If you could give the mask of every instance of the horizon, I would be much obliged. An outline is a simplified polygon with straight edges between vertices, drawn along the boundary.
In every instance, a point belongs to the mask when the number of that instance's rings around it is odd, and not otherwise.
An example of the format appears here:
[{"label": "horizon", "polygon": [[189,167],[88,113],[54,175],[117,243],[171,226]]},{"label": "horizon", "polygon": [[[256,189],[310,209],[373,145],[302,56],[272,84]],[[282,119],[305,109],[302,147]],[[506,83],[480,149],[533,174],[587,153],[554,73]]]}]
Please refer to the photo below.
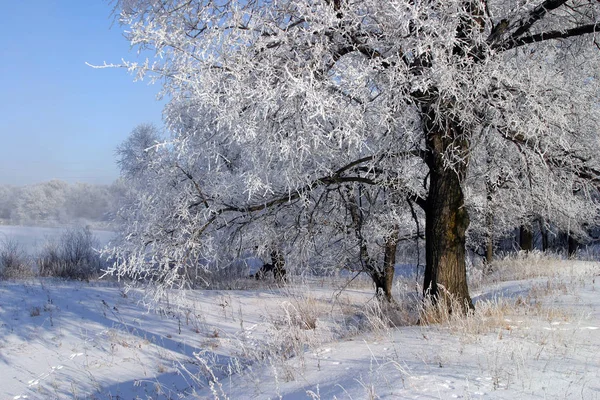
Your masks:
[{"label": "horizon", "polygon": [[63,182],[71,186],[79,184],[83,184],[95,186],[111,186],[117,183],[120,177],[117,177],[112,181],[104,183],[99,183],[79,181],[68,181],[61,179],[54,178],[46,180],[32,182],[30,183],[19,183],[15,184],[9,183],[4,183],[0,182],[0,187],[6,187],[21,188],[31,186],[42,185],[54,181],[58,181]]}]

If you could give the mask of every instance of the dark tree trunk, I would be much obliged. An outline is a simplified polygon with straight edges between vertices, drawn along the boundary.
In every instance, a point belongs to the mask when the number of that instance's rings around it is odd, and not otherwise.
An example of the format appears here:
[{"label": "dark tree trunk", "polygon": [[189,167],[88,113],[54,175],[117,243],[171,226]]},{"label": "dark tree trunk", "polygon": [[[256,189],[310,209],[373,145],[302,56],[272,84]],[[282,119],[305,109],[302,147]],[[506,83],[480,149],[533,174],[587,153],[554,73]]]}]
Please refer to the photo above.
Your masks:
[{"label": "dark tree trunk", "polygon": [[426,265],[424,281],[425,295],[431,296],[435,300],[450,295],[467,308],[474,308],[468,290],[466,274],[465,253],[466,230],[469,224],[469,219],[464,202],[464,198],[457,174],[453,171],[441,169],[437,171],[430,171],[430,184],[426,215]]},{"label": "dark tree trunk", "polygon": [[[466,231],[470,223],[461,184],[466,175],[470,150],[469,135],[464,132],[465,125],[455,119],[452,101],[447,98],[440,102],[439,94],[437,88],[430,88],[426,91],[416,91],[412,95],[420,107],[427,151],[425,161],[429,169],[429,185],[427,197],[423,204],[426,216],[426,267],[424,277],[424,294],[436,302],[442,299],[449,300],[450,311],[465,312],[474,307],[469,294],[466,273]],[[473,32],[483,33],[485,29],[485,16],[484,2],[471,1],[465,3],[465,8],[470,14],[470,18],[462,18],[456,28],[456,37],[460,39],[453,50],[453,54],[461,56],[469,55],[474,61],[483,59],[479,46],[472,42]],[[429,54],[425,53],[414,62],[420,67],[431,65]],[[464,46],[471,41],[472,46]],[[461,309],[454,311],[455,305]],[[446,165],[447,160],[452,166]]]},{"label": "dark tree trunk", "polygon": [[491,207],[492,201],[492,188],[490,182],[486,180],[486,198],[487,202],[486,217],[486,232],[485,253],[485,257],[486,263],[489,267],[493,259],[494,248],[493,243],[493,238],[494,220],[492,211]]},{"label": "dark tree trunk", "polygon": [[[391,235],[385,239],[384,258],[384,262],[381,268],[377,265],[377,261],[371,258],[364,238],[362,234],[363,218],[362,211],[357,202],[352,190],[348,189],[345,201],[347,209],[349,210],[359,247],[360,258],[364,271],[368,273],[375,285],[376,296],[380,299],[390,303],[394,302],[392,294],[395,260],[399,234],[398,227],[394,227]],[[358,195],[360,197],[360,189]]]},{"label": "dark tree trunk", "polygon": [[570,234],[568,234],[568,254],[569,258],[574,258],[579,248],[579,243],[576,238],[575,238]]},{"label": "dark tree trunk", "polygon": [[429,167],[429,191],[425,206],[426,222],[426,266],[424,280],[424,296],[430,296],[434,302],[444,299],[451,308],[457,301],[461,308],[460,313],[473,308],[473,304],[469,294],[467,282],[465,258],[466,231],[469,225],[469,218],[465,205],[461,182],[466,173],[466,162],[458,162],[452,170],[444,164],[443,154],[451,145],[457,151],[461,152],[467,149],[467,143],[462,143],[454,139],[461,134],[459,126],[450,122],[450,132],[430,129],[428,137],[428,147],[429,153],[426,160]]},{"label": "dark tree trunk", "polygon": [[375,285],[375,290],[377,298],[389,303],[394,303],[392,292],[395,269],[396,254],[399,234],[397,228],[395,228],[391,235],[385,239],[384,256],[383,266],[379,267],[377,262],[369,257],[365,245],[361,252],[363,259],[364,267],[366,271],[371,277]]},{"label": "dark tree trunk", "polygon": [[493,259],[494,249],[493,241],[493,237],[491,232],[488,232],[488,235],[486,239],[485,259],[488,266],[492,263]]},{"label": "dark tree trunk", "polygon": [[531,227],[522,225],[520,228],[520,238],[519,242],[520,246],[520,249],[524,251],[532,251],[533,249],[533,233]]},{"label": "dark tree trunk", "polygon": [[486,216],[486,232],[485,255],[485,259],[488,266],[492,263],[494,251],[493,232],[494,225],[493,224],[493,217],[490,211],[488,209],[488,213]]},{"label": "dark tree trunk", "polygon": [[272,250],[270,254],[271,259],[271,263],[265,263],[257,272],[253,277],[258,280],[265,279],[268,273],[272,272],[274,278],[277,283],[282,284],[287,282],[286,272],[285,265],[285,260],[282,254],[279,250]]},{"label": "dark tree trunk", "polygon": [[274,277],[276,282],[280,283],[284,283],[287,281],[285,265],[285,260],[282,253],[278,250],[273,250],[270,255],[271,256],[271,260],[273,267],[273,271]]},{"label": "dark tree trunk", "polygon": [[393,281],[395,270],[396,256],[399,234],[398,228],[396,226],[391,235],[387,238],[385,242],[384,257],[383,270],[373,269],[371,275],[376,287],[376,293],[378,297],[390,303],[394,302],[392,294]]},{"label": "dark tree trunk", "polygon": [[547,251],[549,247],[549,244],[548,231],[546,227],[545,222],[543,218],[540,218],[538,221],[540,229],[542,244],[542,249],[543,251]]}]

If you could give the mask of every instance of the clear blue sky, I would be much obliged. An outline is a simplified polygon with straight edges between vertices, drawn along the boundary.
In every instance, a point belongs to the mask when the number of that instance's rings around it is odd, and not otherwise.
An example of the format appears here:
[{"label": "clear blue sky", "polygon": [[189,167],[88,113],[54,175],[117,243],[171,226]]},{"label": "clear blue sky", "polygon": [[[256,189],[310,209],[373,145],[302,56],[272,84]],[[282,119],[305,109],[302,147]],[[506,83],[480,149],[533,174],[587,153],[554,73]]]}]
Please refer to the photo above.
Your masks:
[{"label": "clear blue sky", "polygon": [[119,63],[121,59],[136,60],[137,55],[122,34],[122,28],[112,21],[110,4],[103,0],[0,0],[2,12],[0,18],[0,184],[22,185],[54,179],[61,179],[69,182],[110,183],[118,176],[114,153],[115,147],[122,142],[137,124],[149,122],[162,127],[161,114],[164,103],[155,99],[161,87],[145,82],[135,82],[125,69],[92,69],[85,64]]}]

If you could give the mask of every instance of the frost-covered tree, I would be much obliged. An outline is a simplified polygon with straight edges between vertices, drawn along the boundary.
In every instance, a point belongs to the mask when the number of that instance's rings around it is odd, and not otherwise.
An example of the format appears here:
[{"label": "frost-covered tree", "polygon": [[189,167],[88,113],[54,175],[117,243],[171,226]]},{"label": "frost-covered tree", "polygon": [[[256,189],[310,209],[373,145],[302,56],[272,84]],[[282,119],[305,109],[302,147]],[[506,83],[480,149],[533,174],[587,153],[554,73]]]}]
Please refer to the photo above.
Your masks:
[{"label": "frost-covered tree", "polygon": [[[474,246],[485,246],[486,260],[491,261],[493,247],[492,240],[514,235],[518,231],[517,239],[521,242],[521,248],[533,245],[533,236],[538,229],[542,233],[543,249],[549,247],[544,235],[556,235],[560,232],[569,232],[577,238],[583,238],[587,236],[586,226],[594,225],[597,217],[594,201],[587,193],[582,196],[577,195],[578,185],[574,186],[563,180],[557,180],[557,186],[549,190],[540,186],[538,182],[544,182],[546,176],[535,176],[536,172],[546,173],[542,168],[538,172],[522,169],[528,167],[527,163],[520,161],[522,155],[509,147],[505,148],[503,153],[491,142],[479,148],[483,153],[474,153],[471,158],[468,181],[466,186],[469,212],[471,221],[470,230],[470,239]],[[497,155],[490,157],[490,153]],[[559,172],[554,169],[553,173]]]},{"label": "frost-covered tree", "polygon": [[[170,172],[142,204],[146,221],[137,221],[138,253],[148,255],[146,245],[168,237],[173,250],[194,260],[210,254],[211,246],[233,227],[261,221],[263,229],[239,231],[239,243],[277,237],[300,253],[291,237],[308,227],[311,210],[336,206],[336,213],[355,207],[347,201],[325,202],[323,197],[359,185],[387,193],[377,205],[377,219],[362,236],[370,243],[393,241],[396,225],[403,223],[408,204],[418,204],[425,214],[426,264],[424,291],[435,299],[451,294],[465,307],[472,307],[466,281],[465,244],[471,211],[494,205],[494,196],[488,196],[501,183],[512,196],[499,197],[517,204],[507,206],[508,211],[521,208],[557,221],[596,218],[597,206],[591,200],[598,177],[598,45],[595,34],[600,6],[593,0],[447,0],[441,1],[387,0],[239,1],[185,0],[121,0],[116,3],[121,22],[127,25],[131,44],[156,51],[156,59],[143,64],[125,63],[142,78],[146,74],[164,81],[164,90],[173,99],[164,114],[175,135]],[[324,219],[312,228],[320,231],[330,229]],[[196,123],[208,115],[211,124]],[[335,224],[348,225],[336,217]]]},{"label": "frost-covered tree", "polygon": [[[410,212],[404,213],[397,206],[397,193],[388,188],[364,183],[373,181],[358,177],[333,181],[328,177],[313,183],[313,187],[303,191],[253,196],[257,201],[251,204],[246,186],[246,174],[254,172],[255,162],[245,148],[231,141],[230,129],[218,126],[215,115],[206,110],[198,113],[198,107],[173,103],[168,108],[170,115],[178,115],[177,119],[170,121],[172,135],[168,142],[155,147],[154,153],[139,167],[143,174],[124,174],[129,187],[129,199],[119,214],[119,220],[123,222],[123,243],[112,256],[121,259],[120,273],[139,278],[184,285],[195,283],[195,277],[204,275],[197,268],[206,267],[217,273],[248,253],[261,256],[265,262],[275,263],[283,257],[286,266],[298,273],[306,269],[324,274],[343,268],[369,273],[381,297],[391,300],[392,279],[396,245],[401,240],[412,239],[413,224]],[[275,178],[282,167],[276,162],[264,173]]]},{"label": "frost-covered tree", "polygon": [[104,185],[95,185],[84,183],[76,183],[68,186],[65,197],[64,212],[67,218],[61,222],[70,223],[77,223],[82,226],[87,225],[91,223],[105,221],[109,219],[107,215],[114,211],[111,207],[111,194],[108,186]]},{"label": "frost-covered tree", "polygon": [[11,214],[11,220],[20,224],[35,224],[39,223],[46,224],[58,224],[64,219],[66,211],[65,207],[65,200],[68,187],[68,183],[58,180],[52,180],[47,182],[23,187],[19,192],[19,197],[15,202],[15,206]]},{"label": "frost-covered tree", "polygon": [[0,221],[5,222],[10,221],[12,211],[13,211],[16,206],[16,200],[20,195],[20,188],[8,185],[2,185],[0,188]]},{"label": "frost-covered tree", "polygon": [[156,153],[158,146],[161,142],[161,136],[158,128],[151,124],[142,124],[134,128],[130,135],[122,144],[118,146],[116,151],[117,157],[117,163],[121,171],[121,175],[127,178],[133,178],[144,173],[152,162],[153,155]]}]

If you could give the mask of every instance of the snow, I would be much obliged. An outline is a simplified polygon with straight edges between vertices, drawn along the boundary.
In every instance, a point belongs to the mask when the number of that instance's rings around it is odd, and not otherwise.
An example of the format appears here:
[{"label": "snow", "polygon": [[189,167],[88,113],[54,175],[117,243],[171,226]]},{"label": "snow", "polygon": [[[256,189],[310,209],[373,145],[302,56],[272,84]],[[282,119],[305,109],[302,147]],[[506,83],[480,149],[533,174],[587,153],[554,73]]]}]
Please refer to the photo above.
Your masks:
[{"label": "snow", "polygon": [[[457,398],[472,399],[600,398],[600,295],[600,265],[591,262],[557,261],[548,266],[547,274],[527,279],[496,280],[480,285],[473,295],[479,314],[439,324],[382,327],[368,310],[375,305],[369,284],[358,282],[336,297],[334,280],[307,281],[280,288],[264,286],[253,290],[189,292],[183,301],[173,297],[152,308],[145,307],[141,290],[126,291],[114,282],[77,283],[56,280],[0,281],[0,399],[47,399],[54,398],[129,399],[224,398],[237,399],[362,399],[366,398],[447,399]],[[302,324],[313,316],[316,329],[304,329]]]}]

